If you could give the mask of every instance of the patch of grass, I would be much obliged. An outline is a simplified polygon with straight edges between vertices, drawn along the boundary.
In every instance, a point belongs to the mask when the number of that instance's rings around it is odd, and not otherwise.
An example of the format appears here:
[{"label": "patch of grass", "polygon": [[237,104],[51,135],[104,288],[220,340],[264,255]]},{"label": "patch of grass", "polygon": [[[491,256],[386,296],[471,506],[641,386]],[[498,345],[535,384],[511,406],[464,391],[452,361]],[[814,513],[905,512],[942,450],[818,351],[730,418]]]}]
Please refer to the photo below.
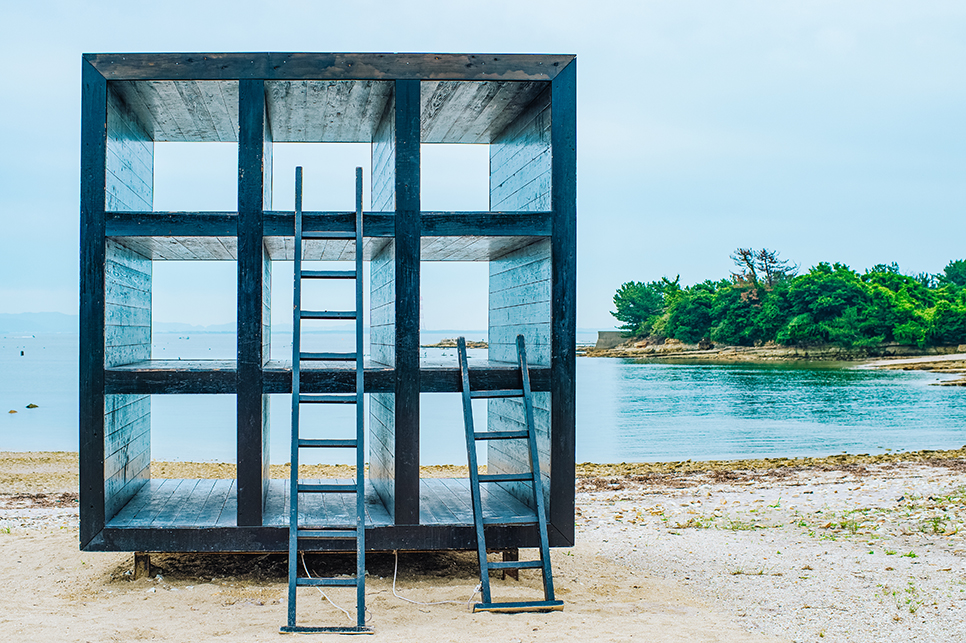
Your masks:
[{"label": "patch of grass", "polygon": [[[924,533],[929,533],[935,535],[945,534],[947,531],[947,525],[949,522],[949,518],[945,516],[936,515],[938,516],[932,516],[921,522],[919,530]],[[959,530],[957,528],[954,533]]]},{"label": "patch of grass", "polygon": [[762,528],[753,521],[745,521],[739,518],[728,517],[723,528],[732,531],[749,531]]},{"label": "patch of grass", "polygon": [[859,532],[860,524],[854,517],[855,516],[851,516],[839,522],[839,527],[844,530],[849,532],[851,535],[855,535]]},{"label": "patch of grass", "polygon": [[713,527],[715,522],[716,516],[690,516],[686,522],[677,522],[672,528],[679,529],[693,528],[698,529],[708,529]]},{"label": "patch of grass", "polygon": [[902,556],[900,557],[905,557],[913,559],[918,558],[914,551],[909,551],[908,553],[900,555]]}]

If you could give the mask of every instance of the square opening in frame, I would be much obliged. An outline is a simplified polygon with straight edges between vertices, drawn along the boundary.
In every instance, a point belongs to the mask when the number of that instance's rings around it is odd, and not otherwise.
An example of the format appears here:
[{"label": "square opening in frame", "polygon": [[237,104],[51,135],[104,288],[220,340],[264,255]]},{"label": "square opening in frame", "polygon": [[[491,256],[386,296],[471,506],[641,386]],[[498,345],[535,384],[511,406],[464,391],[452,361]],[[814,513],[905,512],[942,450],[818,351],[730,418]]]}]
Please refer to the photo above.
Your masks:
[{"label": "square opening in frame", "polygon": [[152,360],[235,360],[237,355],[237,263],[232,261],[155,261],[153,266],[152,321]]}]

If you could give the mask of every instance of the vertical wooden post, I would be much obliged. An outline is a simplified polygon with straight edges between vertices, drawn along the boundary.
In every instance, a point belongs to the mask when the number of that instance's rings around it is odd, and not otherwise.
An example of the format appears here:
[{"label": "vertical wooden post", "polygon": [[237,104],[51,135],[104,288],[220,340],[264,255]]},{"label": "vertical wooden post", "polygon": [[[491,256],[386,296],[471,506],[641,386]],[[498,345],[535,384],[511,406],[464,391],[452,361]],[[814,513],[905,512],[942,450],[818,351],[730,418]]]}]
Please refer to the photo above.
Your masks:
[{"label": "vertical wooden post", "polygon": [[150,554],[143,552],[135,552],[134,556],[133,575],[133,580],[139,580],[143,578],[149,578],[151,571]]},{"label": "vertical wooden post", "polygon": [[257,526],[262,524],[262,507],[268,484],[268,451],[266,447],[268,428],[268,405],[263,398],[263,281],[265,274],[263,236],[263,215],[265,207],[266,183],[266,165],[271,163],[271,144],[267,119],[264,80],[240,80],[239,85],[238,213],[237,344],[236,407],[237,411],[237,525],[242,526]]},{"label": "vertical wooden post", "polygon": [[[519,548],[513,548],[502,550],[502,560],[505,562],[515,562],[519,561]],[[504,569],[502,572],[502,580],[509,578],[519,581],[519,569]]]},{"label": "vertical wooden post", "polygon": [[575,417],[576,259],[576,59],[567,65],[551,82],[551,202],[553,217],[552,253],[551,394],[551,458],[550,521],[563,542],[555,541],[555,545],[572,545],[574,541]]},{"label": "vertical wooden post", "polygon": [[396,199],[395,222],[395,313],[396,317],[395,402],[395,524],[419,524],[419,407],[420,381],[419,356],[420,242],[421,238],[420,201],[420,82],[416,80],[396,80],[395,85],[395,191]]},{"label": "vertical wooden post", "polygon": [[82,66],[81,145],[80,228],[79,373],[79,463],[81,503],[80,512],[80,547],[85,548],[103,528],[105,523],[104,452],[104,341],[105,323],[104,319],[105,207],[107,132],[107,80],[85,59]]}]

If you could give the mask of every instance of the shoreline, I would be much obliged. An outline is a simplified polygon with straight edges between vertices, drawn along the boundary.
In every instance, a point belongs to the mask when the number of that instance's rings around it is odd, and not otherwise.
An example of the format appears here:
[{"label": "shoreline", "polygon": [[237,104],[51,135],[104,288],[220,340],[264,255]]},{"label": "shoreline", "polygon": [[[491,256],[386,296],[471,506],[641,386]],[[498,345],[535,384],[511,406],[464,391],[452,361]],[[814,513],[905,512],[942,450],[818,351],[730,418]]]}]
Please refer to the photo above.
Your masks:
[{"label": "shoreline", "polygon": [[871,368],[893,370],[919,370],[960,377],[936,383],[937,386],[966,386],[966,345],[939,347],[924,349],[911,346],[893,345],[872,349],[846,349],[830,346],[805,348],[801,347],[768,346],[756,347],[724,346],[706,349],[673,341],[658,345],[648,345],[645,340],[635,344],[599,349],[590,347],[578,352],[580,356],[591,357],[630,359],[670,364],[760,364],[791,363],[837,365],[848,368]]},{"label": "shoreline", "polygon": [[[712,475],[739,472],[763,473],[776,472],[780,475],[806,471],[849,471],[868,466],[911,464],[938,467],[966,468],[966,445],[959,449],[939,450],[928,449],[877,454],[840,454],[817,457],[778,457],[723,460],[622,463],[576,463],[575,482],[579,487],[589,479],[641,478],[656,481],[663,477]],[[22,494],[76,493],[78,489],[78,453],[68,451],[42,452],[0,451],[0,496]],[[221,462],[162,461],[151,461],[152,478],[191,479],[231,479],[235,477],[235,464]],[[340,478],[353,476],[352,465],[301,465],[300,472],[305,478]],[[468,478],[468,468],[464,465],[425,465],[420,467],[420,476],[426,478]],[[289,466],[284,465],[270,465],[270,474],[273,479],[289,478]]]}]

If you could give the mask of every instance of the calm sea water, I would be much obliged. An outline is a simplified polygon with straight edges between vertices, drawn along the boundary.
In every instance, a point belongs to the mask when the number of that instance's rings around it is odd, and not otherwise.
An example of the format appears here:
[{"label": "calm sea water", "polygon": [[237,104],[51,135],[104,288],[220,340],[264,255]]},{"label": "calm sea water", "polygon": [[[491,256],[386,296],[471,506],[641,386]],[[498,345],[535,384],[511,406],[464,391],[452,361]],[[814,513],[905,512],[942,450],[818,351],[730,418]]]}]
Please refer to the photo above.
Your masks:
[{"label": "calm sea water", "polygon": [[[625,360],[581,358],[577,359],[577,460],[597,462],[694,460],[882,452],[886,450],[955,449],[966,444],[966,389],[930,386],[939,376],[923,372],[860,370],[832,366],[651,364]],[[77,335],[39,334],[35,336],[0,335],[0,450],[77,450]],[[152,455],[157,459],[235,461],[234,396],[195,395],[152,397]],[[422,399],[421,460],[426,464],[466,462],[459,394],[424,394]],[[157,333],[153,352],[157,358],[228,359],[234,354],[234,335]],[[272,396],[271,461],[288,462],[290,396]],[[309,338],[335,350],[352,346],[348,334]],[[352,410],[318,420],[351,431]],[[273,355],[283,358],[290,349],[290,336],[273,336]],[[423,342],[433,342],[453,333],[426,334]],[[455,351],[425,350],[454,359]],[[484,422],[485,406],[480,405],[476,421]],[[472,357],[485,357],[485,351],[470,351]],[[25,409],[31,402],[40,408]]]}]

